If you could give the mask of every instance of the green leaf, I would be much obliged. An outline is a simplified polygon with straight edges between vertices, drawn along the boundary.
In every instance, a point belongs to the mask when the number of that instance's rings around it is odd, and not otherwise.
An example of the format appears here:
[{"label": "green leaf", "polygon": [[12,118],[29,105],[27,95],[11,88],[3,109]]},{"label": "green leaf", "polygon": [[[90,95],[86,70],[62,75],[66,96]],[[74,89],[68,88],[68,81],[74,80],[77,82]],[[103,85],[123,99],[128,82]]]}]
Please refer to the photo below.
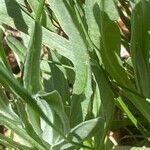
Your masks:
[{"label": "green leaf", "polygon": [[[43,43],[51,49],[56,51],[61,55],[69,59],[73,62],[75,69],[76,77],[74,87],[74,93],[76,94],[80,94],[84,91],[86,83],[87,77],[87,65],[89,64],[89,60],[87,52],[87,48],[82,39],[81,38],[80,31],[78,31],[73,23],[70,24],[74,25],[70,28],[70,25],[68,29],[69,30],[70,30],[70,33],[73,40],[69,41],[52,32],[51,32],[44,28],[42,28],[43,42]],[[21,31],[27,34],[28,34],[31,29],[32,25],[34,21],[30,16],[20,9],[20,7],[16,1],[12,0],[13,1],[8,1],[0,0],[1,5],[0,8],[0,23],[4,23],[8,24],[12,27],[16,28]],[[66,14],[68,18],[67,22],[71,22],[73,17],[69,15],[68,11],[72,11],[69,5],[65,5],[63,4],[67,2],[61,1],[57,2],[57,1],[54,2],[58,4],[54,7],[61,5],[59,9],[63,9],[65,11],[65,15],[62,12],[58,15],[62,15],[63,19],[67,18],[65,16]],[[65,22],[62,24],[66,23],[64,19],[63,21],[61,17],[62,22],[59,23]],[[79,28],[79,22],[77,28]],[[74,34],[79,36],[73,36],[75,35]],[[68,27],[67,25],[65,29]],[[71,31],[74,30],[76,31]]]},{"label": "green leaf", "polygon": [[93,91],[93,102],[92,106],[93,106],[92,110],[94,117],[97,117],[98,116],[101,109],[101,103],[102,105],[101,101],[100,92],[97,81],[96,81],[94,78],[92,82],[93,84],[93,89],[92,87]]},{"label": "green leaf", "polygon": [[65,33],[68,35],[69,41],[78,42],[76,43],[82,47],[80,48],[85,48],[85,45],[83,40],[81,28],[79,28],[79,23],[76,16],[73,12],[72,3],[70,5],[68,1],[64,0],[63,1],[61,0],[50,0],[50,2],[49,2],[51,6],[51,8],[55,14],[58,20],[58,21],[60,24]]},{"label": "green leaf", "polygon": [[[93,118],[93,116],[90,115],[92,115],[92,110],[89,109],[91,109],[90,106],[92,102],[90,101],[94,100],[91,98],[93,98],[92,96],[93,92],[92,87],[92,70],[91,65],[88,66],[87,81],[84,94],[84,98],[82,102],[81,103],[83,118],[83,120],[87,120],[91,119],[91,117]],[[76,112],[78,110],[77,108]]]},{"label": "green leaf", "polygon": [[[0,9],[1,11],[0,20],[0,24],[5,23],[10,25],[10,27],[12,23],[14,27],[15,25],[15,29],[16,27],[17,29],[26,33],[28,33],[28,25],[27,25],[25,20],[23,16],[22,15],[21,9],[19,5],[16,1],[17,0],[8,1],[2,0],[0,1],[1,3]],[[8,19],[11,18],[10,20]],[[16,10],[18,11],[15,11]],[[31,26],[31,23],[30,24]]]},{"label": "green leaf", "polygon": [[83,121],[83,114],[81,104],[83,100],[84,102],[85,98],[84,94],[79,94],[81,95],[73,95],[71,99],[71,105],[70,114],[70,118],[69,119],[71,128],[75,126]]},{"label": "green leaf", "polygon": [[[27,49],[27,53],[25,61],[24,69],[24,73],[23,78],[24,86],[30,93],[35,94],[42,89],[41,81],[40,68],[40,60],[42,41],[42,31],[41,27],[40,22],[41,15],[43,11],[43,9],[45,2],[44,0],[41,0],[36,11],[36,19],[33,25],[32,30],[31,37],[28,48]],[[37,129],[36,131],[40,131],[40,116],[36,114],[36,113],[31,107],[27,105],[27,111],[29,119],[31,122]],[[33,131],[33,137],[35,138],[39,141],[40,140]],[[40,133],[41,132],[37,133],[40,134]],[[29,126],[31,127],[33,126]],[[29,128],[31,129],[33,128]]]},{"label": "green leaf", "polygon": [[98,25],[96,19],[94,15],[94,13],[99,14],[99,9],[98,9],[94,6],[99,5],[100,7],[100,1],[98,0],[92,0],[90,1],[86,0],[85,3],[85,9],[86,21],[88,25],[88,32],[90,37],[92,41],[96,46],[96,47],[100,48],[100,34]]},{"label": "green leaf", "polygon": [[150,1],[143,0],[136,4],[136,5],[133,10],[132,17],[132,25],[131,44],[131,52],[132,60],[134,67],[136,83],[137,87],[139,92],[146,97],[150,97],[150,90],[149,92],[150,86],[149,78],[150,74],[150,66],[149,62],[150,52],[150,32],[149,34],[150,28],[150,22],[147,21],[148,16],[149,18],[150,12],[150,8],[149,10],[150,5]]},{"label": "green leaf", "polygon": [[31,34],[31,38],[28,49],[27,50],[27,54],[25,62],[24,73],[23,79],[24,81],[24,87],[30,92],[35,94],[36,93],[40,90],[41,90],[41,86],[40,71],[40,57],[41,51],[42,37],[42,33],[40,24],[37,22],[35,22],[33,26],[33,30]]},{"label": "green leaf", "polygon": [[93,72],[98,85],[99,89],[101,104],[99,109],[98,116],[102,117],[105,121],[105,124],[99,128],[99,132],[97,134],[95,138],[96,143],[95,146],[96,148],[101,150],[105,149],[103,144],[106,137],[108,131],[111,125],[114,114],[114,96],[112,90],[102,69],[102,68],[95,66],[93,66]]},{"label": "green leaf", "polygon": [[40,3],[36,5],[38,6],[35,14],[36,14],[36,18],[35,19],[36,21],[41,23],[41,18],[44,11],[45,1],[46,0],[41,0],[38,2]]},{"label": "green leaf", "polygon": [[63,67],[58,66],[54,63],[52,62],[59,62],[57,63],[61,64],[60,60],[58,59],[56,54],[52,52],[51,52],[49,60],[50,61],[53,63],[49,63],[49,66],[51,70],[51,77],[49,82],[48,84],[52,87],[48,90],[50,91],[57,90],[61,96],[63,101],[63,104],[67,106],[69,103],[70,105],[70,96],[68,82],[67,78],[67,74],[66,74],[67,72],[65,68]]},{"label": "green leaf", "polygon": [[[82,142],[87,139],[89,139],[95,135],[98,128],[98,127],[102,125],[104,120],[101,118],[95,118],[97,119],[92,119],[81,123],[77,125],[77,126],[72,129],[68,135],[68,136],[73,139],[70,139],[74,142]],[[62,149],[68,149],[74,146],[70,143],[68,143],[63,140],[61,141],[52,147],[53,150]]]},{"label": "green leaf", "polygon": [[101,5],[99,5],[103,8],[101,9],[104,9],[105,13],[108,15],[111,20],[117,20],[119,17],[117,10],[115,5],[114,0],[99,0],[101,1]]},{"label": "green leaf", "polygon": [[68,36],[73,51],[72,52],[74,56],[74,61],[73,59],[74,66],[76,70],[76,78],[74,86],[74,93],[76,94],[80,94],[84,91],[86,83],[87,77],[87,71],[88,59],[87,48],[84,41],[83,32],[77,19],[73,12],[73,6],[66,1],[58,0],[57,1],[53,0],[50,2],[51,7],[55,14],[58,20],[64,31]]},{"label": "green leaf", "polygon": [[32,145],[38,149],[43,150],[47,150],[45,148],[33,139],[27,134],[25,130],[21,129],[15,122],[5,117],[0,116],[0,120],[1,124],[6,126],[12,130],[21,137],[27,141]]},{"label": "green leaf", "polygon": [[63,133],[53,124],[52,123],[45,114],[37,103],[37,101],[32,97],[31,96],[26,89],[22,88],[21,86],[15,78],[4,68],[2,64],[0,64],[0,83],[1,83],[5,86],[9,86],[14,94],[15,94],[25,101],[32,109],[33,111],[42,118],[43,118],[44,121],[49,125],[65,139],[65,137]]},{"label": "green leaf", "polygon": [[[32,107],[27,104],[25,104],[26,114],[27,112],[26,116],[27,114],[28,121],[34,128],[35,131],[38,136],[41,136],[42,132],[41,125],[41,117]],[[25,117],[24,120],[25,122]]]},{"label": "green leaf", "polygon": [[4,118],[4,116],[10,119],[15,121],[16,122],[20,124],[21,123],[19,118],[12,109],[10,103],[9,105],[9,100],[8,99],[4,93],[4,92],[1,88],[0,86],[0,116],[3,116]]},{"label": "green leaf", "polygon": [[85,92],[83,94],[79,95],[73,95],[71,99],[70,118],[70,123],[71,127],[73,127],[87,119],[91,119],[89,115],[92,115],[89,113],[91,113],[89,109],[90,106],[89,106],[92,100],[92,83],[91,78],[92,74],[91,67],[89,64],[88,68],[87,81],[85,89]]},{"label": "green leaf", "polygon": [[74,136],[74,140],[77,141],[75,140],[79,141],[83,141],[90,138],[91,137],[93,137],[96,133],[96,132],[101,124],[103,124],[104,120],[101,118],[94,118],[96,119],[92,119],[79,124],[71,130],[70,135],[73,136]]},{"label": "green leaf", "polygon": [[109,19],[107,14],[103,11],[101,11],[101,21],[100,25],[101,37],[101,47],[100,51],[102,59],[103,62],[106,69],[110,74],[113,78],[121,84],[127,87],[129,87],[128,86],[132,88],[131,82],[130,81],[127,76],[127,74],[124,69],[121,63],[121,61],[118,55],[119,51],[120,51],[121,41],[120,33],[119,29],[115,23]]},{"label": "green leaf", "polygon": [[[53,20],[50,18],[51,16],[50,12],[47,8],[47,7],[43,10],[42,19],[41,17],[41,22],[42,26],[43,26],[48,29],[52,31],[55,31],[54,25],[53,25],[51,20]],[[30,6],[33,11],[32,13],[34,14],[33,17],[35,18],[36,13],[38,8],[37,7],[39,3],[39,1],[27,0]]]},{"label": "green leaf", "polygon": [[37,142],[41,145],[46,148],[47,147],[49,147],[47,143],[44,141],[43,140],[41,137],[42,135],[42,131],[40,130],[39,132],[39,127],[36,126],[36,124],[32,124],[34,119],[32,115],[32,121],[29,120],[31,119],[29,116],[28,118],[28,113],[26,107],[27,106],[23,104],[21,100],[19,103],[19,100],[16,104],[17,106],[20,118],[21,118],[26,130],[26,131],[30,136],[31,137]]},{"label": "green leaf", "polygon": [[27,1],[29,4],[34,14],[34,17],[36,17],[36,13],[38,9],[37,5],[38,6],[39,5],[39,1],[37,1],[27,0]]},{"label": "green leaf", "polygon": [[[69,125],[69,121],[64,109],[64,105],[61,98],[60,94],[56,91],[53,91],[53,92],[42,95],[40,95],[40,98],[45,100],[49,106],[49,107],[52,111],[53,115],[55,115],[55,113],[58,120],[58,116],[60,118],[62,126],[63,126],[63,130],[64,134],[67,134],[68,133],[70,129]],[[61,123],[57,124],[56,123],[56,127],[58,125]]]},{"label": "green leaf", "polygon": [[[127,74],[121,63],[121,61],[118,55],[118,51],[120,50],[120,34],[119,30],[117,26],[114,22],[109,19],[108,15],[104,12],[103,8],[102,7],[101,14],[100,30],[101,34],[101,48],[100,52],[101,54],[102,60],[107,71],[113,78],[115,80],[121,85],[136,92],[136,90],[134,86],[129,79]],[[138,110],[140,110],[143,115],[150,121],[150,116],[149,112],[150,106],[146,100],[140,100],[141,98],[126,90],[125,91],[129,99],[135,106]]]}]

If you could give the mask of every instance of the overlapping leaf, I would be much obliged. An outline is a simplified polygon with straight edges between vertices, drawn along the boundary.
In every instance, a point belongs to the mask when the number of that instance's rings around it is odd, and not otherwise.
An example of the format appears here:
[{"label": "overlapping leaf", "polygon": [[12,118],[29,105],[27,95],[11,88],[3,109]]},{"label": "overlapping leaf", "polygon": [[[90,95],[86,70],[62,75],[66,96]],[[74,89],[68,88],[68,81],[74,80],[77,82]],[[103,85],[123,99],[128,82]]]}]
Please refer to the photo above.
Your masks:
[{"label": "overlapping leaf", "polygon": [[150,22],[146,19],[149,17],[150,13],[150,8],[149,10],[150,5],[150,1],[143,0],[138,3],[137,4],[134,9],[133,11],[132,18],[132,33],[131,46],[131,50],[132,60],[134,67],[136,78],[137,87],[139,92],[146,97],[150,97],[150,90],[149,92],[150,86],[149,78],[150,74],[150,66],[149,62],[150,52],[150,44],[149,46],[150,38],[150,32],[149,34],[150,28]]},{"label": "overlapping leaf", "polygon": [[[135,87],[134,86],[129,79],[127,74],[121,63],[121,61],[118,55],[118,53],[120,49],[121,43],[121,39],[119,30],[117,26],[114,22],[110,20],[108,16],[105,12],[103,7],[101,11],[100,9],[101,19],[100,23],[101,41],[101,48],[100,52],[101,54],[102,60],[106,69],[113,78],[114,79],[121,85],[125,86],[127,88],[131,89],[132,91],[136,91]],[[134,94],[133,93],[126,90],[124,90],[128,93],[127,96],[135,106],[136,108],[140,110],[142,114],[146,117],[148,121],[150,121],[150,117],[149,112],[150,107],[149,103],[145,100],[138,97]]]},{"label": "overlapping leaf", "polygon": [[[86,74],[87,74],[88,56],[85,44],[84,44],[81,34],[80,36],[80,31],[75,27],[76,25],[77,24],[72,22],[74,16],[71,16],[69,11],[72,11],[69,9],[71,9],[69,5],[64,1],[58,1],[60,2],[55,1],[55,8],[52,7],[54,12],[56,11],[55,9],[59,7],[59,9],[61,8],[63,12],[64,11],[65,15],[60,11],[56,14],[59,20],[61,17],[60,22],[63,28],[64,25],[63,25],[65,21],[64,20],[61,22],[62,19],[65,19],[67,15],[68,16],[67,23],[70,22],[69,28],[67,25],[64,30],[70,30],[70,34],[67,35],[69,36],[71,41],[69,41],[61,37],[56,34],[51,32],[44,28],[42,28],[43,39],[43,43],[53,50],[55,50],[60,54],[64,56],[72,61],[75,67],[76,79],[74,87],[74,92],[75,94],[79,94],[83,92],[85,87],[87,77]],[[25,33],[28,34],[31,29],[34,20],[23,11],[20,8],[17,2],[13,0],[11,1],[6,1],[2,0],[0,1],[1,5],[1,10],[0,8],[1,11],[2,9],[0,22],[8,24],[13,27],[16,28]],[[16,21],[20,19],[20,22]],[[66,5],[68,6],[66,8],[65,4]],[[78,25],[79,27],[79,22]]]}]

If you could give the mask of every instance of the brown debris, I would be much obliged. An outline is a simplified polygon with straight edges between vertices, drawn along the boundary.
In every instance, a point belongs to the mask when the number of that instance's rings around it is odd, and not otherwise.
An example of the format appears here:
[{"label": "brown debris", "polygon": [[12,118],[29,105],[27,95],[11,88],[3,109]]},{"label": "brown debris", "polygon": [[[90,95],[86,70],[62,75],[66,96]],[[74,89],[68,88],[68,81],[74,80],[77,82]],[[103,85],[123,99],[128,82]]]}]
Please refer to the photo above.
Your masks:
[{"label": "brown debris", "polygon": [[[3,40],[3,43],[4,49],[6,53],[6,55],[9,61],[11,67],[14,74],[18,74],[20,71],[20,69],[16,59],[15,55],[8,45],[7,44],[5,40]],[[21,33],[18,31],[7,25],[4,25],[5,29],[5,32],[10,34],[20,41],[22,40],[21,37]]]},{"label": "brown debris", "polygon": [[128,29],[121,19],[120,16],[117,21],[117,23],[119,27],[123,33],[124,35],[128,37],[130,34],[129,30]]}]

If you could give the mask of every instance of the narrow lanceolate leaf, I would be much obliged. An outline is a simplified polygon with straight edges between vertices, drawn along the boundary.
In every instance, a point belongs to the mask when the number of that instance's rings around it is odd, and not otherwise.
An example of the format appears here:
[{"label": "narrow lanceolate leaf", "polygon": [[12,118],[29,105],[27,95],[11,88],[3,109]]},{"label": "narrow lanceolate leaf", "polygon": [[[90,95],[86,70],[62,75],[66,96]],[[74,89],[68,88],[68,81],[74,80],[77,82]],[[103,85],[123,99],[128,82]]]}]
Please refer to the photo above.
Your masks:
[{"label": "narrow lanceolate leaf", "polygon": [[138,89],[138,91],[146,97],[150,97],[150,82],[149,78],[150,74],[150,59],[149,61],[150,55],[150,31],[150,23],[147,19],[150,15],[150,8],[149,10],[150,5],[150,1],[148,0],[143,0],[136,4],[136,5],[134,8],[132,16],[132,26],[131,45],[131,52],[132,60],[134,67],[136,78],[136,82]]},{"label": "narrow lanceolate leaf", "polygon": [[[40,60],[42,41],[42,31],[40,23],[40,20],[43,10],[45,0],[41,0],[38,5],[38,7],[36,13],[36,20],[35,20],[32,28],[31,37],[27,51],[24,68],[24,74],[23,78],[25,90],[26,88],[30,93],[34,94],[41,90],[41,84],[40,67]],[[40,129],[40,116],[33,110],[31,106],[27,105],[27,111],[28,117],[31,123],[39,130],[35,130],[40,132],[37,133],[39,136],[41,132]],[[34,136],[37,140],[37,137],[35,133]]]},{"label": "narrow lanceolate leaf", "polygon": [[[101,48],[100,52],[101,54],[102,60],[107,71],[119,84],[123,85],[127,88],[131,89],[132,91],[136,91],[135,87],[133,85],[129,79],[121,63],[118,53],[120,49],[120,34],[119,30],[117,26],[114,22],[110,20],[108,16],[103,9],[101,11],[100,31],[101,33]],[[129,92],[125,90],[125,91],[127,94],[127,96],[135,106],[145,117],[149,122],[150,120],[150,116],[149,111],[150,107],[149,103],[145,100],[143,99],[142,101],[140,97],[138,97],[131,92]]]},{"label": "narrow lanceolate leaf", "polygon": [[40,71],[40,58],[41,50],[42,38],[42,34],[41,27],[39,23],[35,21],[34,25],[33,26],[33,30],[31,36],[31,38],[28,49],[27,50],[27,54],[25,62],[24,73],[24,87],[29,91],[33,93],[35,93],[41,90],[41,86]]},{"label": "narrow lanceolate leaf", "polygon": [[100,51],[102,59],[106,69],[116,81],[117,81],[121,84],[125,85],[127,88],[130,84],[131,86],[131,83],[127,76],[127,75],[121,63],[122,62],[118,60],[120,59],[118,55],[118,54],[120,50],[121,43],[121,39],[119,29],[115,23],[109,19],[108,15],[102,10],[101,13],[100,31],[101,33],[101,49]]},{"label": "narrow lanceolate leaf", "polygon": [[99,88],[101,104],[99,109],[98,116],[101,116],[105,121],[105,126],[103,123],[99,129],[99,131],[95,137],[95,145],[96,149],[103,150],[105,149],[104,145],[104,141],[105,139],[112,122],[113,117],[114,113],[114,96],[111,88],[106,78],[102,69],[95,66],[93,66],[93,70],[95,78],[97,82]]},{"label": "narrow lanceolate leaf", "polygon": [[[90,111],[90,106],[92,102],[91,103],[92,99],[92,93],[93,95],[92,86],[92,77],[91,79],[92,75],[92,69],[90,65],[88,66],[87,81],[84,94],[85,95],[84,99],[81,103],[83,118],[83,120],[90,119],[91,119],[92,107],[91,109]],[[77,113],[77,110],[76,111]]]},{"label": "narrow lanceolate leaf", "polygon": [[72,52],[74,57],[73,60],[74,66],[75,68],[76,78],[73,92],[76,94],[80,94],[84,91],[86,83],[87,77],[87,71],[88,59],[87,48],[85,44],[85,38],[82,31],[81,26],[75,14],[74,13],[72,4],[65,0],[51,0],[50,2],[51,8],[54,12],[62,28],[67,35],[69,39],[69,42],[72,47],[71,49],[73,50]]},{"label": "narrow lanceolate leaf", "polygon": [[96,19],[96,13],[98,16],[99,12],[100,2],[99,0],[88,0],[86,1],[85,2],[85,9],[86,21],[88,25],[88,32],[90,37],[92,41],[96,46],[96,47],[100,48],[100,34],[98,25]]}]

